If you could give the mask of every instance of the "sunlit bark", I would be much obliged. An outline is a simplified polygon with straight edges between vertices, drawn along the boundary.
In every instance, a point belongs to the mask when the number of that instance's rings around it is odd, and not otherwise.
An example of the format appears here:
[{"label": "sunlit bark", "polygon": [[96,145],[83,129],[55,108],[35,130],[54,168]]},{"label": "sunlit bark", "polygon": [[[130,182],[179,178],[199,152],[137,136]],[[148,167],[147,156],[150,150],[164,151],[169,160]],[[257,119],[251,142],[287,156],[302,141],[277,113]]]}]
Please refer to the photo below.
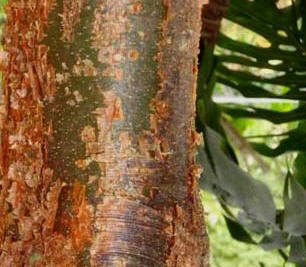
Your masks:
[{"label": "sunlit bark", "polygon": [[198,138],[194,130],[195,88],[197,69],[197,58],[200,29],[200,0],[10,0],[7,8],[8,20],[5,30],[4,46],[8,59],[4,75],[4,91],[3,96],[5,108],[4,125],[2,132],[2,172],[0,202],[0,266],[208,266],[208,243],[205,232],[198,185],[199,168],[195,163],[194,154]]}]

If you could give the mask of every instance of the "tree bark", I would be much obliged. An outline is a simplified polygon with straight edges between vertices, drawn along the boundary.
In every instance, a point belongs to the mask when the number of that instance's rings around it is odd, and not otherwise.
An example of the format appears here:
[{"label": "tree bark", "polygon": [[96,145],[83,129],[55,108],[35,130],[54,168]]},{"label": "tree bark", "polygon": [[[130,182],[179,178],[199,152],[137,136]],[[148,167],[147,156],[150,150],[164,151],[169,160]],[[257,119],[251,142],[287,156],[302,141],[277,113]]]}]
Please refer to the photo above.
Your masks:
[{"label": "tree bark", "polygon": [[197,71],[197,58],[200,29],[200,0],[10,0],[6,9],[8,20],[4,33],[4,48],[7,54],[7,62],[4,74],[3,98],[5,107],[2,135],[0,214],[0,266],[208,266],[208,242],[204,228],[203,213],[199,195],[198,181],[200,170],[196,164],[194,156],[198,138],[194,128],[195,102],[195,87]]}]

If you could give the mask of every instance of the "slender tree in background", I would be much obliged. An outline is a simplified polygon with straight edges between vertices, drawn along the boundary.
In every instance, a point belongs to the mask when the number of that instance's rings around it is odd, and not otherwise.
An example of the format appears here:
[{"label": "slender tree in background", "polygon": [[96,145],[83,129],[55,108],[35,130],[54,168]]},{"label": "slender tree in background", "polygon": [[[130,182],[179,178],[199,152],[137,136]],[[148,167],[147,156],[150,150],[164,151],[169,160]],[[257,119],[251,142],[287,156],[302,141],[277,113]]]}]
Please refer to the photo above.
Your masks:
[{"label": "slender tree in background", "polygon": [[4,34],[4,47],[7,57],[4,75],[3,99],[5,112],[3,120],[2,139],[0,210],[0,266],[208,266],[208,244],[203,223],[203,214],[199,196],[198,179],[200,169],[195,163],[194,154],[198,138],[194,130],[195,98],[195,87],[197,71],[197,58],[200,29],[200,0],[10,0],[6,9],[8,20]]}]

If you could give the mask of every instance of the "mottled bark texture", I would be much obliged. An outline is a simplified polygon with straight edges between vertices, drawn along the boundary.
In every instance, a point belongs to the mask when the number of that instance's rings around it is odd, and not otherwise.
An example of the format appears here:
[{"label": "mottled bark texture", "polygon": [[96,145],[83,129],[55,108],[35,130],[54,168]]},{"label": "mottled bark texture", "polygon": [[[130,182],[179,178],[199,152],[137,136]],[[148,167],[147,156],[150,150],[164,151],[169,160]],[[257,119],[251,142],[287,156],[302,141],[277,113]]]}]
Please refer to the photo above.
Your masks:
[{"label": "mottled bark texture", "polygon": [[4,98],[5,110],[2,138],[0,213],[0,266],[6,266],[179,266],[208,266],[208,244],[203,224],[203,214],[199,195],[198,180],[200,169],[195,165],[194,153],[198,138],[194,130],[195,96],[198,45],[200,32],[200,0],[10,0],[7,7],[8,21],[5,30],[4,47],[9,59],[4,74]]}]

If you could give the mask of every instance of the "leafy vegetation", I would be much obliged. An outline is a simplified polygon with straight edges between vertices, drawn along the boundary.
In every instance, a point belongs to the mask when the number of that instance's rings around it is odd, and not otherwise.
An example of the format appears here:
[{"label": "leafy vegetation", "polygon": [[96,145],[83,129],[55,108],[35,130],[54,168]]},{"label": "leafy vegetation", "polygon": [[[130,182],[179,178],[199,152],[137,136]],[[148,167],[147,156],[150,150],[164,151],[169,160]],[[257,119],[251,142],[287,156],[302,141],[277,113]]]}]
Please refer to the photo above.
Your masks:
[{"label": "leafy vegetation", "polygon": [[[205,146],[199,153],[199,160],[204,163],[205,171],[202,178],[202,187],[216,195],[223,210],[224,217],[231,236],[239,241],[251,244],[257,244],[265,250],[277,250],[284,260],[305,266],[306,262],[306,253],[305,244],[306,226],[305,213],[302,209],[306,204],[305,177],[305,123],[306,107],[305,103],[306,79],[306,1],[232,0],[226,16],[227,24],[237,27],[241,32],[234,37],[230,30],[224,31],[219,36],[218,47],[214,50],[212,45],[205,42],[202,51],[199,79],[197,109],[198,114],[197,126],[204,136]],[[288,176],[280,175],[277,183],[283,186],[283,196],[272,199],[273,191],[266,179],[259,181],[238,167],[244,167],[239,158],[248,157],[250,153],[266,172],[269,167],[259,154],[277,161],[279,157],[295,156],[295,161],[286,165]],[[214,101],[217,91],[218,95],[228,93],[249,103],[254,103],[253,99],[282,100],[287,100],[290,104],[285,107],[281,105],[245,104],[219,104]],[[266,120],[272,128],[284,130],[275,134],[259,132],[259,136],[242,136],[246,129],[245,121]]]}]

